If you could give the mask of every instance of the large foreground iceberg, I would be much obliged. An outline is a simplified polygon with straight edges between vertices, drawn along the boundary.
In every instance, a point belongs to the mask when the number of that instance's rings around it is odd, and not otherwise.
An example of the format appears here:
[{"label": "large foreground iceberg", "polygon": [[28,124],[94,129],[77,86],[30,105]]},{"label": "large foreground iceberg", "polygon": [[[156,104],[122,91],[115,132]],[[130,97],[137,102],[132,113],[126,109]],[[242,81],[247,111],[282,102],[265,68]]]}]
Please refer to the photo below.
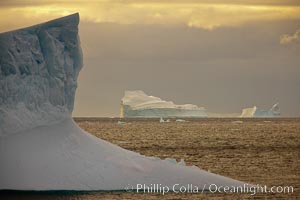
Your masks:
[{"label": "large foreground iceberg", "polygon": [[259,109],[255,106],[251,108],[246,108],[242,110],[242,115],[241,113],[240,117],[251,118],[269,118],[276,117],[280,116],[280,111],[279,104],[277,103],[273,105],[271,109],[267,110],[263,110]]},{"label": "large foreground iceberg", "polygon": [[242,182],[204,171],[196,167],[185,166],[182,162],[178,163],[173,160],[161,160],[157,158],[147,157],[124,149],[86,133],[78,127],[71,117],[78,74],[82,65],[82,59],[78,31],[79,15],[76,14],[28,28],[0,34],[0,163],[0,190],[74,190],[87,191],[94,190],[122,190],[127,187],[136,188],[138,184],[160,184],[171,188],[175,184],[187,186],[188,184],[207,189],[211,183],[221,186],[243,186]]},{"label": "large foreground iceberg", "polygon": [[138,90],[136,91],[125,91],[125,94],[121,101],[121,117],[128,118],[144,118],[167,117],[207,117],[207,114],[205,108],[196,106],[191,104],[177,105],[170,101],[166,101],[154,96],[149,96],[142,91]]}]

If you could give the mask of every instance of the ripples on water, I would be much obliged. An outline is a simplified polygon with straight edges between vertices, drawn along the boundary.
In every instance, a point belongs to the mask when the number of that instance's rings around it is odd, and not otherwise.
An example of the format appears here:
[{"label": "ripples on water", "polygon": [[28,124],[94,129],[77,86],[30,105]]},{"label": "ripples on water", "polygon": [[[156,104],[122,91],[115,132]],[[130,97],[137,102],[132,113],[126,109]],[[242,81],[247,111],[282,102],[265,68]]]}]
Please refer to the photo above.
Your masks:
[{"label": "ripples on water", "polygon": [[[280,199],[300,199],[299,191],[300,187],[300,119],[214,119],[202,119],[194,120],[190,119],[186,122],[159,123],[158,120],[124,120],[128,123],[121,125],[117,124],[118,119],[99,119],[95,118],[85,119],[76,119],[79,126],[94,135],[98,137],[109,141],[124,148],[149,156],[154,156],[162,158],[175,158],[178,162],[182,157],[188,165],[195,165],[203,169],[249,183],[272,186],[294,186],[294,194],[261,194],[253,196],[257,199],[273,198]],[[7,199],[26,200],[39,199],[43,200],[52,199],[70,200],[99,199],[212,199],[230,199],[234,198],[245,199],[249,199],[249,194],[175,194],[170,193],[166,195],[156,194],[141,194],[120,192],[106,193],[82,193],[78,194],[54,193],[2,193],[0,195],[0,199]]]}]

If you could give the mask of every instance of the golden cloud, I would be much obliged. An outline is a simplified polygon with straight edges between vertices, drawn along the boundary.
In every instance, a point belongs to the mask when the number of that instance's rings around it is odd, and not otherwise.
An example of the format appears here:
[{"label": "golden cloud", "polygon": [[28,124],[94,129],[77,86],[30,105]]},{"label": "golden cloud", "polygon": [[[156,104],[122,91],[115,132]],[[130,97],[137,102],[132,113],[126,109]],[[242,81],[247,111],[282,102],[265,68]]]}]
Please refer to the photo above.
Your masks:
[{"label": "golden cloud", "polygon": [[300,29],[299,29],[297,30],[296,31],[296,32],[292,34],[285,34],[280,37],[280,43],[283,44],[288,44],[296,42],[299,42],[300,40]]},{"label": "golden cloud", "polygon": [[[151,24],[174,25],[185,25],[191,27],[203,28],[208,29],[212,29],[223,26],[236,26],[251,22],[273,20],[300,19],[300,7],[293,1],[285,1],[291,4],[283,4],[284,1],[275,0],[271,1],[266,0],[262,1],[243,1],[237,0],[233,1],[229,4],[222,4],[220,0],[204,1],[185,1],[181,0],[167,1],[164,0],[160,1],[144,1],[128,0],[124,1],[118,0],[82,1],[76,0],[69,3],[66,1],[42,1],[42,3],[34,4],[33,1],[27,1],[19,6],[18,1],[14,0],[10,3],[4,4],[0,10],[0,31],[13,25],[8,26],[13,20],[17,23],[25,21],[24,25],[28,25],[29,22],[34,23],[74,13],[79,12],[83,21],[89,21],[98,23],[105,22],[109,22],[123,24]],[[254,2],[261,2],[256,4]]]}]

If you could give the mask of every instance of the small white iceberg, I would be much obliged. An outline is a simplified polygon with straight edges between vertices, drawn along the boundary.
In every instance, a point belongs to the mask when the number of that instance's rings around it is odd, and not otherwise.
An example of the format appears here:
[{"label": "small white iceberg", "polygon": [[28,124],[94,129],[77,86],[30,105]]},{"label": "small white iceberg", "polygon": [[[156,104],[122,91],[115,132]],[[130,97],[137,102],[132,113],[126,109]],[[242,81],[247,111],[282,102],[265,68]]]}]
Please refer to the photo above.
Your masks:
[{"label": "small white iceberg", "polygon": [[186,120],[181,119],[177,119],[176,122],[186,122]]},{"label": "small white iceberg", "polygon": [[127,123],[125,122],[121,122],[123,121],[118,120],[117,124],[119,125],[123,125]]},{"label": "small white iceberg", "polygon": [[280,111],[279,104],[280,103],[275,103],[270,109],[266,110],[260,109],[255,106],[250,108],[246,108],[242,110],[242,115],[241,113],[240,117],[245,118],[270,118],[279,117],[281,113]]},{"label": "small white iceberg", "polygon": [[162,123],[166,123],[170,122],[170,119],[164,120],[163,117],[160,117],[160,121],[158,122]]},{"label": "small white iceberg", "polygon": [[242,124],[243,122],[244,121],[237,120],[236,121],[232,121],[232,123],[237,124]]}]

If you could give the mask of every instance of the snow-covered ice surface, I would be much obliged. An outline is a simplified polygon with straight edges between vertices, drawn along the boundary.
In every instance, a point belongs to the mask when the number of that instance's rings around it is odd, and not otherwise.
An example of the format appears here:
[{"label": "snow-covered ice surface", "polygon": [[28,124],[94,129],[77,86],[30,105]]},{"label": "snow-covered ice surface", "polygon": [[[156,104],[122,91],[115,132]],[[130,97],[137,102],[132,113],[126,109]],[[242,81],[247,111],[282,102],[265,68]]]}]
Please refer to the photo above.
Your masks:
[{"label": "snow-covered ice surface", "polygon": [[80,129],[73,120],[71,116],[78,74],[82,64],[82,59],[78,31],[79,15],[76,14],[28,28],[0,34],[0,123],[0,190],[6,189],[13,190],[78,190],[82,191],[99,190],[122,190],[129,185],[135,188],[137,184],[161,184],[171,187],[175,184],[185,185],[192,184],[199,187],[208,189],[210,183],[225,186],[243,186],[242,182],[207,172],[196,167],[185,166],[183,161],[178,163],[171,159],[162,160],[158,158],[148,157],[126,150],[89,134]]},{"label": "snow-covered ice surface", "polygon": [[271,109],[267,110],[261,110],[259,109],[255,106],[251,108],[246,108],[242,110],[242,115],[241,113],[240,117],[253,118],[269,118],[276,117],[280,116],[280,111],[279,104],[277,103],[273,105]]},{"label": "snow-covered ice surface", "polygon": [[6,189],[29,190],[120,190],[129,185],[146,184],[150,185],[155,183],[165,185],[172,186],[177,183],[183,185],[191,184],[201,187],[206,184],[213,183],[220,185],[238,185],[243,183],[227,178],[206,172],[196,167],[188,167],[170,160],[162,160],[141,155],[124,149],[103,140],[97,138],[83,131],[74,123],[72,119],[67,119],[55,125],[43,126],[1,139],[0,146],[1,169],[0,174],[0,189]]},{"label": "snow-covered ice surface", "polygon": [[207,117],[207,114],[205,108],[201,107],[191,104],[177,105],[170,101],[165,101],[158,97],[153,96],[149,96],[140,90],[133,91],[126,91],[121,103],[121,117],[151,117]]}]

